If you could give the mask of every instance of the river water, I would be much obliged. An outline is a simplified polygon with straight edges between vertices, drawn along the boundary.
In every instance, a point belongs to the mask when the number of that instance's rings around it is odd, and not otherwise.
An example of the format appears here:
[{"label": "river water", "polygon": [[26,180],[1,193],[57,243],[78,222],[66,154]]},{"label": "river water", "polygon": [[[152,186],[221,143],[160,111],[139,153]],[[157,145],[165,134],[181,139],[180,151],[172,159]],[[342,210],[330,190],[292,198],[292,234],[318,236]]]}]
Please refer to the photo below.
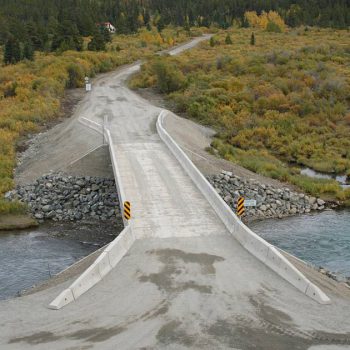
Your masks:
[{"label": "river water", "polygon": [[300,171],[300,175],[305,175],[309,177],[321,179],[331,179],[335,180],[339,183],[341,187],[346,188],[350,188],[350,184],[349,177],[346,176],[348,175],[332,175],[319,172],[309,168],[305,168]]},{"label": "river water", "polygon": [[302,215],[278,220],[274,219],[256,222],[249,224],[251,229],[269,242],[307,262],[317,267],[321,266],[335,273],[340,277],[350,277],[350,210],[344,210],[332,211],[334,210],[306,215]]},{"label": "river water", "polygon": [[100,224],[99,225],[81,224],[77,225],[72,223],[63,225],[48,225],[27,231],[9,232],[0,232],[0,299],[5,299],[16,296],[20,292],[48,279],[52,276],[60,272],[82,258],[88,255],[100,247],[105,245],[116,236],[115,232],[121,231],[111,225],[107,226]]}]

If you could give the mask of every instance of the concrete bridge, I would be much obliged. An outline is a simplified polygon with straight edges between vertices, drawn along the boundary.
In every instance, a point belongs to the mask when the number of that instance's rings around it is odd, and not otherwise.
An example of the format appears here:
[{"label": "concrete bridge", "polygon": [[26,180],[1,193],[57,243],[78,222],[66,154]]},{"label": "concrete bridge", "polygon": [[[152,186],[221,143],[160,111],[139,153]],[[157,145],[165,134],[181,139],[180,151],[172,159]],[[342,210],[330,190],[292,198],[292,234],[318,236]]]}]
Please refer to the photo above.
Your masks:
[{"label": "concrete bridge", "polygon": [[[98,259],[78,278],[34,294],[0,303],[0,349],[199,349],[311,349],[342,348],[350,344],[349,293],[318,275],[296,260],[291,259],[302,272],[274,247],[258,237],[240,222],[212,188],[167,131],[167,121],[172,115],[157,108],[125,87],[126,80],[141,67],[137,63],[100,78],[81,104],[77,113],[82,122],[102,133],[108,143],[121,202],[130,201],[132,206],[132,219],[118,238],[102,251]],[[193,46],[205,38],[200,38],[172,51],[178,53]]]}]

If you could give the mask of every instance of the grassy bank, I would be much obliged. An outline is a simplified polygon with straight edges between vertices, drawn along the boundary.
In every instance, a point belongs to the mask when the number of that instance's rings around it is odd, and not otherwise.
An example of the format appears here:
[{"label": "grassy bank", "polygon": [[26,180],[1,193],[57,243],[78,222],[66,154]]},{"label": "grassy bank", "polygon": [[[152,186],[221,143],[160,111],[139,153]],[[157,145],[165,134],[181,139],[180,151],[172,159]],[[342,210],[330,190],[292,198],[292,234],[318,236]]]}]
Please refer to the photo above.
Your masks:
[{"label": "grassy bank", "polygon": [[296,185],[310,194],[344,200],[350,197],[350,190],[343,191],[335,180],[319,180],[300,175],[300,168],[306,166],[318,171],[337,174],[350,173],[350,33],[346,31],[311,28],[300,28],[279,33],[273,33],[255,28],[255,45],[252,45],[251,29],[233,29],[216,34],[214,38],[197,48],[177,57],[153,58],[142,67],[142,72],[132,80],[131,87],[155,87],[173,101],[178,112],[183,112],[192,119],[215,128],[218,132],[210,151],[217,152],[224,158],[237,163],[255,172]]},{"label": "grassy bank", "polygon": [[16,146],[20,138],[26,134],[38,132],[45,123],[59,116],[61,99],[64,97],[65,89],[83,86],[85,76],[93,77],[99,73],[110,71],[122,65],[130,63],[140,59],[150,57],[157,51],[171,47],[189,39],[185,31],[174,28],[168,28],[163,30],[161,35],[155,30],[151,32],[146,30],[141,30],[138,34],[125,36],[114,36],[106,52],[94,52],[84,51],[80,52],[68,51],[58,54],[36,53],[35,61],[24,61],[18,64],[0,67],[0,213],[10,213],[23,212],[24,208],[21,203],[9,203],[3,199],[3,195],[14,187],[13,172],[16,165]]}]

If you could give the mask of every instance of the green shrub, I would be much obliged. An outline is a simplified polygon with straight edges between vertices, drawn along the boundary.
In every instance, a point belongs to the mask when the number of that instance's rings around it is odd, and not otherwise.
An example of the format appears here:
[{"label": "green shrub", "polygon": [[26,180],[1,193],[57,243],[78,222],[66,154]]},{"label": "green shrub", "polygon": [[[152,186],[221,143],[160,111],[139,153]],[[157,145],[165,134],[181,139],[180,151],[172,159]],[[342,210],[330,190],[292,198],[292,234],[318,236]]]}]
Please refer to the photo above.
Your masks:
[{"label": "green shrub", "polygon": [[266,30],[268,32],[281,33],[282,31],[282,30],[279,25],[272,21],[269,21],[267,25]]},{"label": "green shrub", "polygon": [[10,202],[6,200],[0,198],[0,213],[3,214],[24,214],[27,210],[27,208],[25,204],[18,202]]},{"label": "green shrub", "polygon": [[184,87],[186,79],[182,72],[178,69],[173,64],[169,63],[162,59],[158,59],[153,65],[153,71],[155,72],[157,79],[157,86],[161,93],[170,93],[181,89]]},{"label": "green shrub", "polygon": [[232,45],[233,44],[230,34],[228,33],[225,39],[225,44],[228,45]]}]

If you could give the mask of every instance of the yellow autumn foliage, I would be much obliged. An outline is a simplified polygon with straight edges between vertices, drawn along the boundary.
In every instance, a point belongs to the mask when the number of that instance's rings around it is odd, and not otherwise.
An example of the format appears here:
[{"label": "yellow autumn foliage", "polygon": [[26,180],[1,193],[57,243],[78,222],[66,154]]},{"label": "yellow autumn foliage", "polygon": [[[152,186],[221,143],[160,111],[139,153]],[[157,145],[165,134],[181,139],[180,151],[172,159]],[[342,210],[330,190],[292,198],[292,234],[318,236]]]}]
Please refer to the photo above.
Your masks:
[{"label": "yellow autumn foliage", "polygon": [[282,32],[285,31],[286,27],[285,23],[282,17],[275,11],[271,11],[267,12],[263,11],[260,16],[255,12],[257,11],[249,11],[245,13],[245,17],[250,27],[255,28],[257,28],[265,30],[267,29],[270,22],[271,22],[278,26]]}]

